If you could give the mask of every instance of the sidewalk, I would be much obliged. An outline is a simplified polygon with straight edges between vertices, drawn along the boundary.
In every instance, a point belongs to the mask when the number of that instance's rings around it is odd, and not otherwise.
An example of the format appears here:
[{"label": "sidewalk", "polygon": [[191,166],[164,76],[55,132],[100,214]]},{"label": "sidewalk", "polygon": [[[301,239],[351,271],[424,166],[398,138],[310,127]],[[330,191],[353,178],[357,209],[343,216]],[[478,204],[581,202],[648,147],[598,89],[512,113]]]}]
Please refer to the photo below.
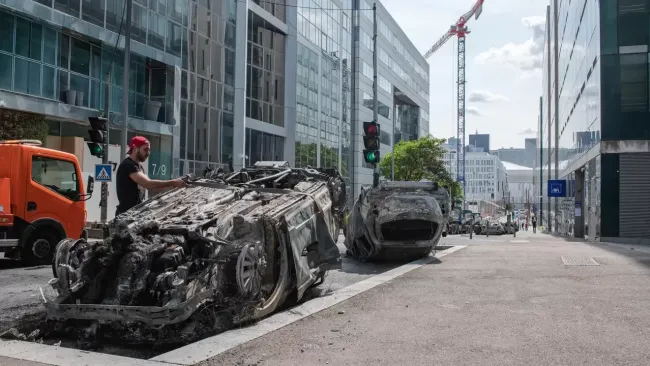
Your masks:
[{"label": "sidewalk", "polygon": [[[622,249],[612,246],[567,241],[547,235],[520,231],[516,236],[490,236],[490,242],[457,237],[449,241],[471,245],[444,258],[441,263],[427,265],[303,320],[261,337],[210,360],[201,365],[547,365],[594,365],[647,364],[650,354],[647,342],[650,336],[650,254]],[[566,266],[561,256],[592,257],[600,266]]]}]

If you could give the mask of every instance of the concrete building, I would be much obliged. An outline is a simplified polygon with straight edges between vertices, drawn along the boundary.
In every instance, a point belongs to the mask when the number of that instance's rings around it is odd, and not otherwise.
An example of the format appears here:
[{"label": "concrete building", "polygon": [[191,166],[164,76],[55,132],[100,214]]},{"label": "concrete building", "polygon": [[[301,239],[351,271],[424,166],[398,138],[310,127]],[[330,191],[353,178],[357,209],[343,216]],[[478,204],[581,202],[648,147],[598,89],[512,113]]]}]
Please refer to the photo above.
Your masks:
[{"label": "concrete building", "polygon": [[606,241],[635,242],[648,242],[650,238],[650,227],[644,219],[650,215],[650,151],[650,129],[647,122],[650,117],[648,66],[648,32],[638,32],[650,24],[647,2],[642,0],[620,1],[581,1],[568,3],[552,0],[548,9],[544,64],[544,80],[542,97],[543,125],[541,140],[551,151],[545,165],[555,168],[554,177],[568,181],[569,192],[567,199],[551,199],[552,211],[556,212],[553,231],[568,235]]},{"label": "concrete building", "polygon": [[[512,200],[509,184],[509,174],[504,164],[497,156],[484,152],[468,152],[465,154],[466,164],[465,174],[466,182],[466,200],[471,201],[480,200],[498,203],[501,205],[505,202]],[[446,144],[442,146],[448,151],[444,156],[444,162],[447,170],[454,178],[456,173],[456,166],[457,162],[456,151],[451,145]]]},{"label": "concrete building", "polygon": [[469,142],[468,147],[472,147],[475,149],[468,151],[485,152],[490,152],[490,134],[481,134],[477,133],[469,135]]}]

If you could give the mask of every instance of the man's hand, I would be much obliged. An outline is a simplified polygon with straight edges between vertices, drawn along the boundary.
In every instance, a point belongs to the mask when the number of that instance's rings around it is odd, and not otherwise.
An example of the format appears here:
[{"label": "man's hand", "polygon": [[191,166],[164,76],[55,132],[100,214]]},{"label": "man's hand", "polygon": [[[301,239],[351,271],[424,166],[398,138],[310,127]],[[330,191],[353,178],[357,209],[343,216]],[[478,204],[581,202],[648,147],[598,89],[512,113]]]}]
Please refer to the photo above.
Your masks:
[{"label": "man's hand", "polygon": [[186,181],[181,178],[177,178],[177,179],[172,180],[173,186],[177,188],[181,188],[188,187],[189,185]]}]

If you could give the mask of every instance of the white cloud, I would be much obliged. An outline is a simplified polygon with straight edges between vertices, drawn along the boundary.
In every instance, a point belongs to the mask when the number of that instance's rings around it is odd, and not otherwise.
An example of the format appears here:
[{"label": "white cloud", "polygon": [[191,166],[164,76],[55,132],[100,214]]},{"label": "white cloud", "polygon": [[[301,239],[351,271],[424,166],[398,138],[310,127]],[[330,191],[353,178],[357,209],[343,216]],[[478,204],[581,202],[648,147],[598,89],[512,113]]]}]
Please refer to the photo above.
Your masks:
[{"label": "white cloud", "polygon": [[469,101],[477,103],[489,103],[501,101],[509,101],[505,96],[489,92],[490,91],[472,91],[469,96]]},{"label": "white cloud", "polygon": [[512,65],[526,72],[541,70],[543,60],[545,31],[545,17],[540,16],[522,17],[522,23],[529,28],[533,30],[533,37],[522,43],[509,43],[497,48],[490,48],[489,50],[479,54],[476,58],[476,62],[481,64],[488,63],[504,63]]},{"label": "white cloud", "polygon": [[477,116],[481,116],[482,114],[478,108],[477,107],[469,106],[467,107],[466,108],[466,113],[471,114]]}]

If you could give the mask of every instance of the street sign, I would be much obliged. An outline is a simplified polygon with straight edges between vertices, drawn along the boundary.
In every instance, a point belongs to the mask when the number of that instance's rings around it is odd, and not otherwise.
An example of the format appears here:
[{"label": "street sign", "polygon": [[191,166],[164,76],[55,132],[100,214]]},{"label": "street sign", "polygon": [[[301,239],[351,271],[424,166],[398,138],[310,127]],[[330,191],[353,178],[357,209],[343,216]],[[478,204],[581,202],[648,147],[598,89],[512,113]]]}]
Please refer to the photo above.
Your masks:
[{"label": "street sign", "polygon": [[112,180],[112,165],[110,164],[95,164],[95,181],[98,182],[111,182]]},{"label": "street sign", "polygon": [[565,197],[566,195],[567,188],[566,181],[564,180],[548,180],[548,191],[547,193],[548,197]]}]

